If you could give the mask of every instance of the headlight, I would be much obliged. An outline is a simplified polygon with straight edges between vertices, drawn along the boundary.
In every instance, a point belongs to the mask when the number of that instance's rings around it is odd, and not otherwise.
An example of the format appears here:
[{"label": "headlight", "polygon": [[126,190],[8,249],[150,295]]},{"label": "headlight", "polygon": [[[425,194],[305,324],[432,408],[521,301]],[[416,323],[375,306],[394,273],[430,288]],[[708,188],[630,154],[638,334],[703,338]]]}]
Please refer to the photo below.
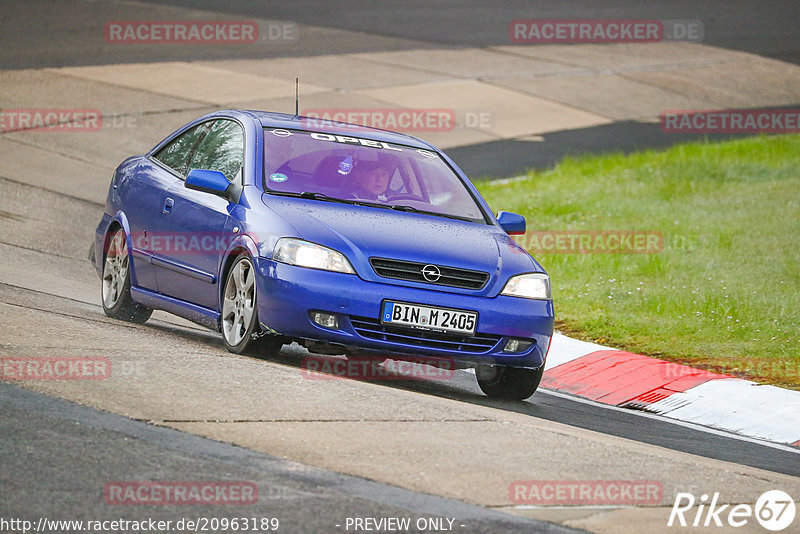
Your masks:
[{"label": "headlight", "polygon": [[303,267],[352,274],[356,273],[349,262],[343,254],[329,248],[299,239],[282,238],[277,242],[273,259],[280,262]]},{"label": "headlight", "polygon": [[529,273],[515,276],[509,279],[501,294],[511,296],[543,300],[551,300],[552,298],[549,276],[543,273]]}]

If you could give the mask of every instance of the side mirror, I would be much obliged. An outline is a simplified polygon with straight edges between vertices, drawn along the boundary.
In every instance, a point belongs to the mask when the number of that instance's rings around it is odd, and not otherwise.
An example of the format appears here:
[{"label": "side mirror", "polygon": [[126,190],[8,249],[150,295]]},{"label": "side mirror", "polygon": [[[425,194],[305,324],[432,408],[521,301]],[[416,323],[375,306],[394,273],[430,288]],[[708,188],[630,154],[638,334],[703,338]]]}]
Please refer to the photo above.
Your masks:
[{"label": "side mirror", "polygon": [[525,233],[526,229],[526,221],[524,217],[515,213],[500,211],[497,215],[498,222],[505,232],[511,235],[521,235]]},{"label": "side mirror", "polygon": [[231,199],[229,193],[231,184],[222,172],[213,170],[196,169],[192,169],[186,179],[184,184],[186,188],[213,194],[229,200]]}]

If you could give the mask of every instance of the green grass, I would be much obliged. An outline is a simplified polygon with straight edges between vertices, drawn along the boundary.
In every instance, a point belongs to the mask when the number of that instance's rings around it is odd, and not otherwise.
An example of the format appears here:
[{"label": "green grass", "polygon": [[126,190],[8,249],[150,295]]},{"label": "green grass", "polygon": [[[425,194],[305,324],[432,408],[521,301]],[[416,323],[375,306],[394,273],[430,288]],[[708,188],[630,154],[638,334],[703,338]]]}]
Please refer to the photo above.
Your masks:
[{"label": "green grass", "polygon": [[653,254],[533,254],[551,276],[558,328],[578,337],[635,352],[800,390],[800,135],[757,137],[715,144],[703,143],[680,145],[664,151],[567,159],[550,171],[532,172],[522,179],[502,183],[478,182],[479,189],[494,209],[518,212],[526,217],[529,231],[565,231],[638,230],[663,234],[663,250]]}]

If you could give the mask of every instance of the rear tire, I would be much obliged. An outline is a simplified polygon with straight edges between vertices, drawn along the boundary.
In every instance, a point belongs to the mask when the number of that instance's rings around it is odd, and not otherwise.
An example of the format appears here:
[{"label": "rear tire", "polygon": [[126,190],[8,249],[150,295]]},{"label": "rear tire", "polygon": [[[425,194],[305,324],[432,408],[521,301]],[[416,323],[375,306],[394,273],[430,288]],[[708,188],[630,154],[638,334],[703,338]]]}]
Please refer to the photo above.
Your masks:
[{"label": "rear tire", "polygon": [[537,369],[519,368],[503,366],[480,365],[475,370],[476,376],[480,389],[488,396],[492,398],[515,400],[524,400],[532,396],[537,389],[542,378],[544,370],[544,365]]},{"label": "rear tire", "polygon": [[285,339],[281,336],[269,335],[256,338],[252,337],[260,331],[257,310],[257,304],[256,275],[253,263],[249,256],[243,255],[236,260],[227,273],[223,295],[222,310],[220,322],[224,345],[228,351],[238,354],[247,353],[262,357],[275,357],[280,351]]},{"label": "rear tire", "polygon": [[146,322],[152,314],[152,310],[133,301],[130,290],[131,285],[130,278],[129,258],[126,235],[122,228],[118,228],[107,242],[107,252],[104,258],[101,288],[101,294],[103,309],[106,315],[113,318],[140,324]]}]

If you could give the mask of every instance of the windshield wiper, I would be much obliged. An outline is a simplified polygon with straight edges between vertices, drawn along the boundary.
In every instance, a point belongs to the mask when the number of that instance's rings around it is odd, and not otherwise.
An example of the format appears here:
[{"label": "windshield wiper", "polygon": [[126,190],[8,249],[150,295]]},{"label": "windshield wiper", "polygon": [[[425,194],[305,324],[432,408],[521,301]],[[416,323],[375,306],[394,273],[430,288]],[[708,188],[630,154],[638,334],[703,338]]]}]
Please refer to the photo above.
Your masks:
[{"label": "windshield wiper", "polygon": [[307,191],[299,193],[295,192],[274,191],[270,191],[271,194],[323,201],[387,209],[398,211],[418,213],[428,215],[470,222],[475,222],[475,219],[463,216],[453,215],[432,211],[419,209],[409,205],[395,204],[391,205],[361,200],[355,200],[343,199],[329,196],[325,194]]},{"label": "windshield wiper", "polygon": [[333,202],[343,203],[348,204],[352,204],[352,201],[335,197],[332,197],[322,193],[318,193],[314,192],[304,191],[298,195],[300,198]]},{"label": "windshield wiper", "polygon": [[440,217],[471,222],[474,222],[474,219],[468,217],[448,214],[444,213],[427,210],[422,210],[411,206],[405,205],[392,205],[388,207],[394,210],[406,212],[411,212]]},{"label": "windshield wiper", "polygon": [[334,197],[321,193],[306,191],[300,193],[288,191],[272,191],[268,192],[275,195],[323,201],[340,203],[354,205],[358,205],[388,209],[391,207],[386,205],[362,200],[345,199]]},{"label": "windshield wiper", "polygon": [[420,210],[411,206],[405,205],[399,205],[395,204],[390,206],[389,205],[390,209],[399,211],[410,212],[420,212]]},{"label": "windshield wiper", "polygon": [[353,204],[354,202],[344,199],[329,196],[322,193],[310,192],[307,191],[299,193],[291,191],[269,191],[269,194],[299,198],[316,200],[349,204]]},{"label": "windshield wiper", "polygon": [[310,192],[304,192],[297,194],[300,198],[317,200],[355,205],[384,208],[389,208],[389,206],[382,204],[355,199],[344,199],[336,197],[332,197],[322,193]]}]

